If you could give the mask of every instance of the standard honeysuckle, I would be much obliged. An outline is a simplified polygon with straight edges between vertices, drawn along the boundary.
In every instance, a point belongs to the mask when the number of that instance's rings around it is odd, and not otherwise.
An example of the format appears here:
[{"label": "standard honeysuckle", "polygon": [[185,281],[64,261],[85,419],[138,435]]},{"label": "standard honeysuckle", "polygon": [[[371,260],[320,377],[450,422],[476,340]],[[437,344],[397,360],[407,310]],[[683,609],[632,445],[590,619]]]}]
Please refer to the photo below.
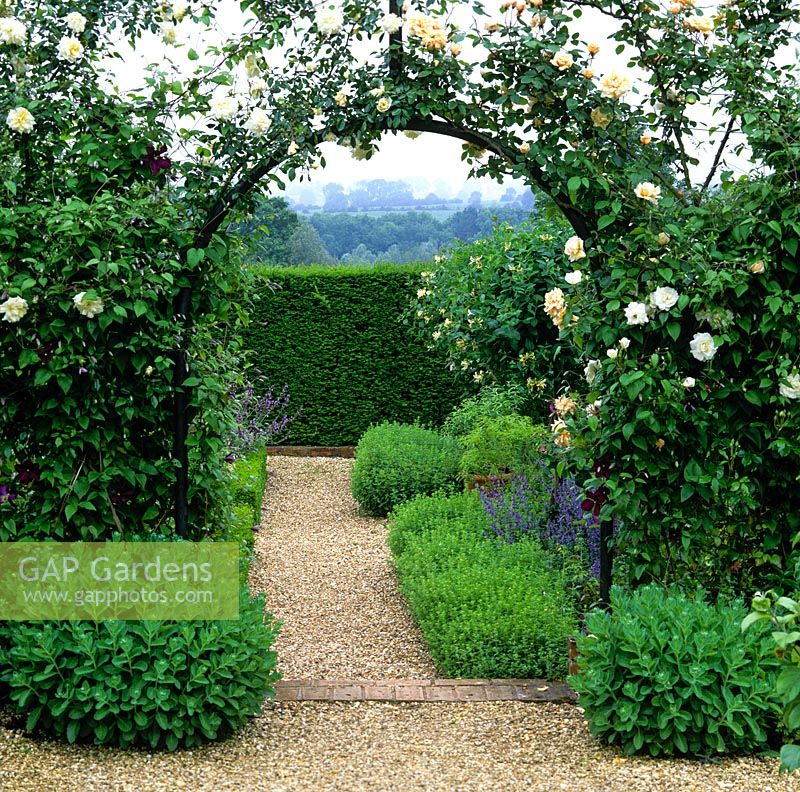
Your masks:
[{"label": "standard honeysuckle", "polygon": [[2,17],[0,20],[0,43],[8,45],[23,46],[27,40],[27,28],[25,24],[18,19],[11,17]]},{"label": "standard honeysuckle", "polygon": [[24,298],[17,296],[7,298],[4,302],[0,303],[0,314],[2,314],[2,320],[9,323],[16,323],[25,317],[28,311],[28,303]]},{"label": "standard honeysuckle", "polygon": [[717,351],[717,347],[712,336],[708,333],[695,333],[690,343],[690,348],[692,356],[696,359],[702,362],[710,361],[715,355]]},{"label": "standard honeysuckle", "polygon": [[26,107],[18,107],[9,111],[6,118],[6,124],[12,131],[22,134],[28,134],[33,131],[35,124],[35,119],[31,112]]}]

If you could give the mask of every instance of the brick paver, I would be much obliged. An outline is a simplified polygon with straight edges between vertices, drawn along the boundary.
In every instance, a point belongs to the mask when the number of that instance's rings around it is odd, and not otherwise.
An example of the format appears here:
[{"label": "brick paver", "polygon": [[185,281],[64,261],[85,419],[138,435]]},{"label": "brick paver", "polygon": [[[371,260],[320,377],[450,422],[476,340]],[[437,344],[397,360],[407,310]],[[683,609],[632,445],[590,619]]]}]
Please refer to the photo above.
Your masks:
[{"label": "brick paver", "polygon": [[354,680],[313,680],[282,680],[276,684],[276,698],[280,701],[389,701],[460,702],[485,701],[574,702],[577,698],[569,685],[541,680],[519,679],[485,680],[434,679]]}]

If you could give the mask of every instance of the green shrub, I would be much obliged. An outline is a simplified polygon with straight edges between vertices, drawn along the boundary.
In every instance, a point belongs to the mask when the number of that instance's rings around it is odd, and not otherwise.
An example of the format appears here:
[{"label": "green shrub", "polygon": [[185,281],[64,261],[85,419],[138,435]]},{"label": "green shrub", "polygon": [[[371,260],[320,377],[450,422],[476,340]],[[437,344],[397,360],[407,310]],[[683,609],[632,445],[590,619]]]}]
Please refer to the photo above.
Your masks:
[{"label": "green shrub", "polygon": [[552,445],[552,433],[545,427],[534,424],[530,418],[518,415],[506,415],[495,418],[485,417],[479,419],[476,428],[463,439],[465,450],[461,460],[460,470],[463,477],[467,480],[474,475],[491,476],[507,473],[523,473],[531,469],[542,456],[542,449],[548,450]]},{"label": "green shrub", "polygon": [[242,590],[239,620],[198,622],[121,621],[16,623],[11,629],[7,663],[0,667],[0,681],[8,687],[10,712],[25,719],[25,728],[71,742],[84,741],[124,747],[134,745],[173,750],[225,737],[243,725],[248,718],[258,713],[265,697],[274,695],[276,655],[270,648],[278,631],[270,616],[263,613],[263,596],[251,598]]},{"label": "green shrub", "polygon": [[714,604],[654,585],[627,594],[618,588],[612,592],[612,614],[595,610],[585,620],[589,635],[578,638],[580,674],[569,679],[579,695],[591,732],[603,741],[620,746],[628,754],[645,751],[654,756],[692,755],[701,756],[762,749],[777,722],[779,712],[774,691],[778,663],[762,628],[743,635],[739,629],[747,609],[736,601]]},{"label": "green shrub", "polygon": [[442,427],[442,431],[448,435],[461,438],[473,432],[482,418],[496,418],[521,413],[525,404],[529,401],[529,397],[524,388],[520,386],[511,385],[506,387],[496,386],[489,386],[482,388],[480,392],[463,400],[458,406],[447,418]]},{"label": "green shrub", "polygon": [[418,426],[393,423],[384,423],[368,430],[358,442],[351,483],[354,497],[368,513],[383,516],[398,504],[418,494],[429,494],[441,489],[454,489],[458,478],[458,466],[462,451],[460,443],[455,439]]},{"label": "green shrub", "polygon": [[296,414],[291,425],[291,442],[298,445],[354,445],[366,429],[385,420],[438,426],[463,395],[464,389],[447,369],[445,358],[429,351],[402,317],[422,284],[419,266],[379,266],[372,268],[340,267],[279,268],[259,270],[261,286],[255,290],[250,324],[243,333],[244,345],[253,351],[254,368],[267,382],[287,383]]},{"label": "green shrub", "polygon": [[566,637],[576,629],[576,617],[570,606],[561,574],[549,568],[544,552],[537,542],[526,539],[511,545],[487,540],[488,521],[477,493],[464,493],[453,496],[421,497],[399,506],[393,514],[389,540],[401,586],[441,673],[454,677],[483,677],[492,678],[529,677],[562,678],[566,670]]}]

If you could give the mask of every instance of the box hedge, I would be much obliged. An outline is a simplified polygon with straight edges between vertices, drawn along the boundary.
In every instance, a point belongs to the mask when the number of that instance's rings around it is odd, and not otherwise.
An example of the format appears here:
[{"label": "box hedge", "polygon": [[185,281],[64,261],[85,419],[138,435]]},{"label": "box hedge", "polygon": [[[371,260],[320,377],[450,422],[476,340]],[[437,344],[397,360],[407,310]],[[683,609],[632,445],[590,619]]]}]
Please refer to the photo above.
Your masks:
[{"label": "box hedge", "polygon": [[293,408],[300,411],[291,426],[290,443],[297,445],[353,445],[369,426],[386,420],[439,426],[464,393],[443,360],[425,348],[424,344],[402,320],[421,284],[421,266],[390,265],[371,268],[342,267],[274,268],[260,270],[261,286],[253,296],[250,325],[245,332],[245,346],[253,351],[256,370],[275,386],[289,385]]}]

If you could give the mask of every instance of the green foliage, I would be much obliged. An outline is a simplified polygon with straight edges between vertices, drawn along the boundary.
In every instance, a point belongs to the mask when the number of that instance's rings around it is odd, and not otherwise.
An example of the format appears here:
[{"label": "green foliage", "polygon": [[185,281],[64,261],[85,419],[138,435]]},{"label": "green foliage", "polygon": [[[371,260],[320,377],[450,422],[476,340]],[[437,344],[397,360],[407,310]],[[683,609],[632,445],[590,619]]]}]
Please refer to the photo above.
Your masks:
[{"label": "green foliage", "polygon": [[398,504],[417,495],[433,493],[438,490],[455,488],[462,449],[459,440],[419,426],[386,422],[368,429],[358,442],[351,481],[353,496],[368,513],[384,516]]},{"label": "green foliage", "polygon": [[67,740],[125,747],[135,745],[172,750],[226,737],[259,712],[265,697],[274,695],[276,653],[270,650],[278,629],[264,612],[263,596],[252,598],[242,590],[239,621],[184,622],[126,621],[17,623],[9,629],[11,645],[4,664],[0,665],[0,681],[8,688],[10,712],[24,720],[25,729]]},{"label": "green foliage", "polygon": [[523,413],[523,407],[528,400],[528,395],[522,387],[514,385],[508,386],[485,386],[476,395],[465,398],[447,418],[441,428],[444,433],[454,437],[464,437],[476,429],[480,420],[485,417],[492,418]]},{"label": "green foliage", "polygon": [[392,513],[389,543],[404,594],[428,644],[439,671],[449,677],[486,678],[561,678],[566,671],[566,638],[577,626],[562,574],[550,568],[543,550],[536,541],[524,539],[512,545],[487,540],[488,520],[476,492],[447,496],[421,497],[401,505]]},{"label": "green foliage", "polygon": [[645,751],[654,756],[702,756],[764,749],[777,723],[778,708],[774,690],[778,664],[763,630],[742,636],[739,626],[746,611],[741,603],[735,601],[710,604],[699,596],[694,600],[675,590],[666,590],[654,584],[628,594],[617,588],[612,593],[612,613],[597,610],[586,617],[587,636],[578,637],[579,674],[569,679],[579,695],[591,732],[604,741],[621,747],[628,754]]},{"label": "green foliage", "polygon": [[516,473],[523,474],[535,466],[537,461],[552,447],[552,434],[546,427],[534,424],[530,418],[518,415],[504,415],[496,418],[484,417],[479,419],[476,427],[470,434],[463,438],[465,449],[460,465],[461,474],[467,480],[473,475],[492,476],[507,473]]},{"label": "green foliage", "polygon": [[[428,278],[415,306],[417,330],[429,346],[479,383],[513,383],[525,387],[537,396],[553,398],[565,380],[577,370],[576,358],[559,341],[558,331],[538,307],[543,304],[545,293],[560,281],[559,242],[553,234],[561,232],[561,225],[539,219],[532,226],[515,229],[499,225],[490,237],[454,249]],[[538,400],[539,412],[544,413],[544,397]]]},{"label": "green foliage", "polygon": [[[742,623],[742,632],[746,631],[754,624],[769,620],[773,628],[772,637],[781,666],[776,685],[776,691],[783,708],[783,722],[790,734],[797,735],[800,731],[800,605],[795,599],[780,596],[774,592],[754,596],[752,603],[752,610]],[[788,743],[781,749],[781,768],[785,771],[800,770],[800,745]]]},{"label": "green foliage", "polygon": [[255,352],[253,358],[256,371],[268,382],[288,383],[292,401],[299,412],[291,427],[292,442],[299,445],[354,445],[369,425],[387,420],[438,425],[463,394],[441,359],[427,351],[400,319],[420,281],[419,267],[385,267],[370,269],[348,268],[316,268],[264,270],[254,300],[250,324],[244,334],[244,344]]}]

